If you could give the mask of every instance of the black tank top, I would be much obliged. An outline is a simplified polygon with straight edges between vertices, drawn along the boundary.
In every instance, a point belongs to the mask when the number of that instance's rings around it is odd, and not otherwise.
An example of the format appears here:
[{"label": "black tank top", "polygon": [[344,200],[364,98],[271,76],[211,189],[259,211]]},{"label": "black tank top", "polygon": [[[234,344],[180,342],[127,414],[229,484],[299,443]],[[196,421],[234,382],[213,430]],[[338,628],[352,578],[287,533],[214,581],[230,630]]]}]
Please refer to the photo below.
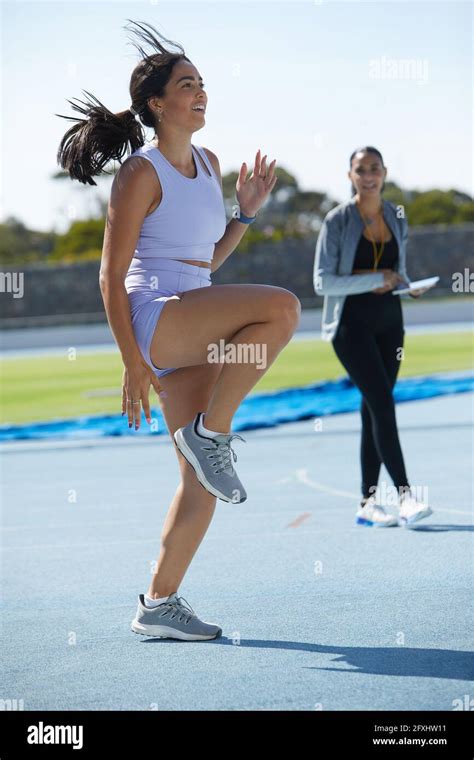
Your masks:
[{"label": "black tank top", "polygon": [[[361,235],[356,252],[353,265],[353,269],[364,269],[373,270],[374,264],[374,251],[372,242]],[[383,252],[378,264],[377,269],[395,269],[398,261],[398,245],[396,240],[392,233],[391,241],[385,242]],[[377,253],[379,253],[381,244],[376,242]]]},{"label": "black tank top", "polygon": [[[399,296],[394,296],[390,290],[384,294],[376,294],[370,291],[358,294],[348,295],[345,299],[341,317],[341,324],[353,324],[373,328],[377,324],[377,329],[382,330],[403,323],[402,311]],[[361,235],[356,251],[353,264],[353,269],[366,269],[370,272],[374,272],[374,252],[372,242]],[[379,269],[396,269],[399,253],[397,241],[392,231],[392,238],[384,244],[382,256],[375,271]],[[380,252],[380,243],[376,243],[377,249]]]}]

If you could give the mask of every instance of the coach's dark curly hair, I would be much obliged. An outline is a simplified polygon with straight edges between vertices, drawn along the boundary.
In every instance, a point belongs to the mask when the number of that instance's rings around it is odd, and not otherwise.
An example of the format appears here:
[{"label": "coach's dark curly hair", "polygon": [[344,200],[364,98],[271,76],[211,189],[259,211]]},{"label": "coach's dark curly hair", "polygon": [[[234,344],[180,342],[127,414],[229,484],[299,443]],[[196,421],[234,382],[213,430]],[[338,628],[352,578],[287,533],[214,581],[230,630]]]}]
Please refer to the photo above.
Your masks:
[{"label": "coach's dark curly hair", "polygon": [[[73,98],[83,105],[77,105],[68,100],[74,109],[87,117],[82,119],[71,116],[55,115],[78,122],[65,133],[60,143],[57,155],[57,163],[69,173],[70,177],[84,184],[97,185],[92,177],[101,174],[108,163],[112,160],[116,160],[120,163],[128,148],[133,152],[144,144],[145,137],[142,125],[155,128],[154,116],[146,101],[152,96],[162,97],[175,65],[179,61],[184,60],[189,61],[182,46],[163,37],[150,24],[134,22],[127,19],[135,28],[126,26],[137,38],[152,46],[155,52],[147,55],[139,43],[131,40],[142,56],[142,60],[137,64],[132,73],[129,88],[132,108],[138,113],[137,118],[128,108],[118,113],[113,113],[88,91],[83,90],[89,100],[82,101]],[[162,45],[160,40],[174,46],[180,52],[173,52]]]}]

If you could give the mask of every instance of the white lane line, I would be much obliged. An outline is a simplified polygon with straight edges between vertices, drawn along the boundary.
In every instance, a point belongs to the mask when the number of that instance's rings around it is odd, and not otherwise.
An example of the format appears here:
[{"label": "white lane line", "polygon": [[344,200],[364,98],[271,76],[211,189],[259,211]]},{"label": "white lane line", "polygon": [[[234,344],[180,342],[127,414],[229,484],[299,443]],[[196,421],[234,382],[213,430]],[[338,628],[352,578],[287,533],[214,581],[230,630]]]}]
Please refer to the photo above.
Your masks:
[{"label": "white lane line", "polygon": [[[85,518],[83,522],[73,523],[66,522],[62,523],[47,523],[45,526],[44,522],[41,527],[65,529],[82,528],[87,524],[87,527],[110,526],[115,527],[119,525],[138,525],[143,524],[143,521],[138,519],[128,520],[113,520],[96,522],[86,521]],[[34,530],[38,530],[38,524],[33,524],[29,525],[0,525],[0,532]]]},{"label": "white lane line", "polygon": [[[352,499],[359,499],[359,495],[346,491],[339,490],[323,484],[311,479],[308,475],[306,469],[300,469],[296,471],[296,480],[316,490]],[[434,511],[451,513],[452,514],[457,514],[472,517],[473,513],[468,511],[458,510],[440,507],[434,507]]]},{"label": "white lane line", "polygon": [[317,482],[309,478],[306,469],[300,469],[296,471],[296,479],[300,482],[316,490],[323,491],[323,492],[358,500],[359,498],[359,494],[357,494],[333,488]]},{"label": "white lane line", "polygon": [[[75,346],[77,353],[83,355],[102,353],[114,353],[120,356],[119,350],[114,342],[82,344],[76,345],[72,335],[70,340],[65,345],[22,348],[0,348],[0,361],[7,361],[12,359],[40,357],[44,358],[58,356],[66,357],[69,346]],[[405,324],[405,329],[408,334],[450,333],[457,332],[470,332],[474,329],[472,321],[464,320],[464,321],[411,324]],[[321,331],[317,329],[298,329],[290,339],[296,342],[308,340],[321,340]],[[315,321],[316,328],[320,320],[319,316]]]}]

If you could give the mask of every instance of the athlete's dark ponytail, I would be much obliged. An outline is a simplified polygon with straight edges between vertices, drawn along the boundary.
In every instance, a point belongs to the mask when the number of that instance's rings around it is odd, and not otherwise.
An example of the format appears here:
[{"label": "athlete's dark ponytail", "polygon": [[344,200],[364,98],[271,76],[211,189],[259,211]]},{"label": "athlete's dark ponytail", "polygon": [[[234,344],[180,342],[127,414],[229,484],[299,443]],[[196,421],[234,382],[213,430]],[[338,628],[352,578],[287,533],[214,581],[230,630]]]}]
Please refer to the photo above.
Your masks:
[{"label": "athlete's dark ponytail", "polygon": [[[159,34],[150,24],[134,22],[126,19],[139,28],[129,30],[156,51],[148,56],[139,43],[132,40],[132,44],[138,49],[143,58],[132,72],[129,88],[132,108],[138,113],[137,117],[128,109],[114,114],[91,93],[83,90],[87,97],[84,102],[74,98],[81,106],[68,100],[74,109],[87,117],[82,119],[71,116],[54,115],[78,122],[65,133],[60,143],[57,154],[57,163],[69,173],[70,179],[76,179],[84,184],[97,185],[93,177],[102,173],[105,166],[113,159],[120,163],[128,148],[133,152],[144,144],[145,136],[142,124],[156,129],[156,121],[147,101],[152,96],[162,97],[175,65],[180,60],[189,60],[185,55],[182,47]],[[163,41],[174,45],[180,52],[172,52],[162,45],[158,37]],[[156,38],[146,27],[153,30],[157,36]]]}]

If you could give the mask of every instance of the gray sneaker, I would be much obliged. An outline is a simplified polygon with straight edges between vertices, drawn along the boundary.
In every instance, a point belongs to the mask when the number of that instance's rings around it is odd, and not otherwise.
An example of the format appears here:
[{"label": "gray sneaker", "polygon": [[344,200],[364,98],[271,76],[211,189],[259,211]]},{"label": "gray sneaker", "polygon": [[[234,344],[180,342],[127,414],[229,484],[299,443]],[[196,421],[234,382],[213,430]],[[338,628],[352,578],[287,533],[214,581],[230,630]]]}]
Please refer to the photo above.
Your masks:
[{"label": "gray sneaker", "polygon": [[196,615],[190,606],[186,607],[182,602],[187,602],[175,592],[168,597],[167,601],[152,608],[145,606],[144,594],[139,594],[137,614],[131,625],[131,629],[136,633],[153,637],[178,639],[185,641],[195,641],[219,638],[223,631],[218,625],[201,621]]},{"label": "gray sneaker", "polygon": [[234,503],[240,503],[246,500],[247,494],[233,467],[232,456],[236,462],[237,457],[230,444],[234,437],[246,442],[241,436],[236,434],[223,434],[213,437],[205,437],[196,432],[200,416],[204,413],[200,412],[196,416],[194,420],[184,427],[178,429],[174,434],[174,439],[178,449],[193,468],[198,480],[205,489],[215,496],[224,501]]}]

